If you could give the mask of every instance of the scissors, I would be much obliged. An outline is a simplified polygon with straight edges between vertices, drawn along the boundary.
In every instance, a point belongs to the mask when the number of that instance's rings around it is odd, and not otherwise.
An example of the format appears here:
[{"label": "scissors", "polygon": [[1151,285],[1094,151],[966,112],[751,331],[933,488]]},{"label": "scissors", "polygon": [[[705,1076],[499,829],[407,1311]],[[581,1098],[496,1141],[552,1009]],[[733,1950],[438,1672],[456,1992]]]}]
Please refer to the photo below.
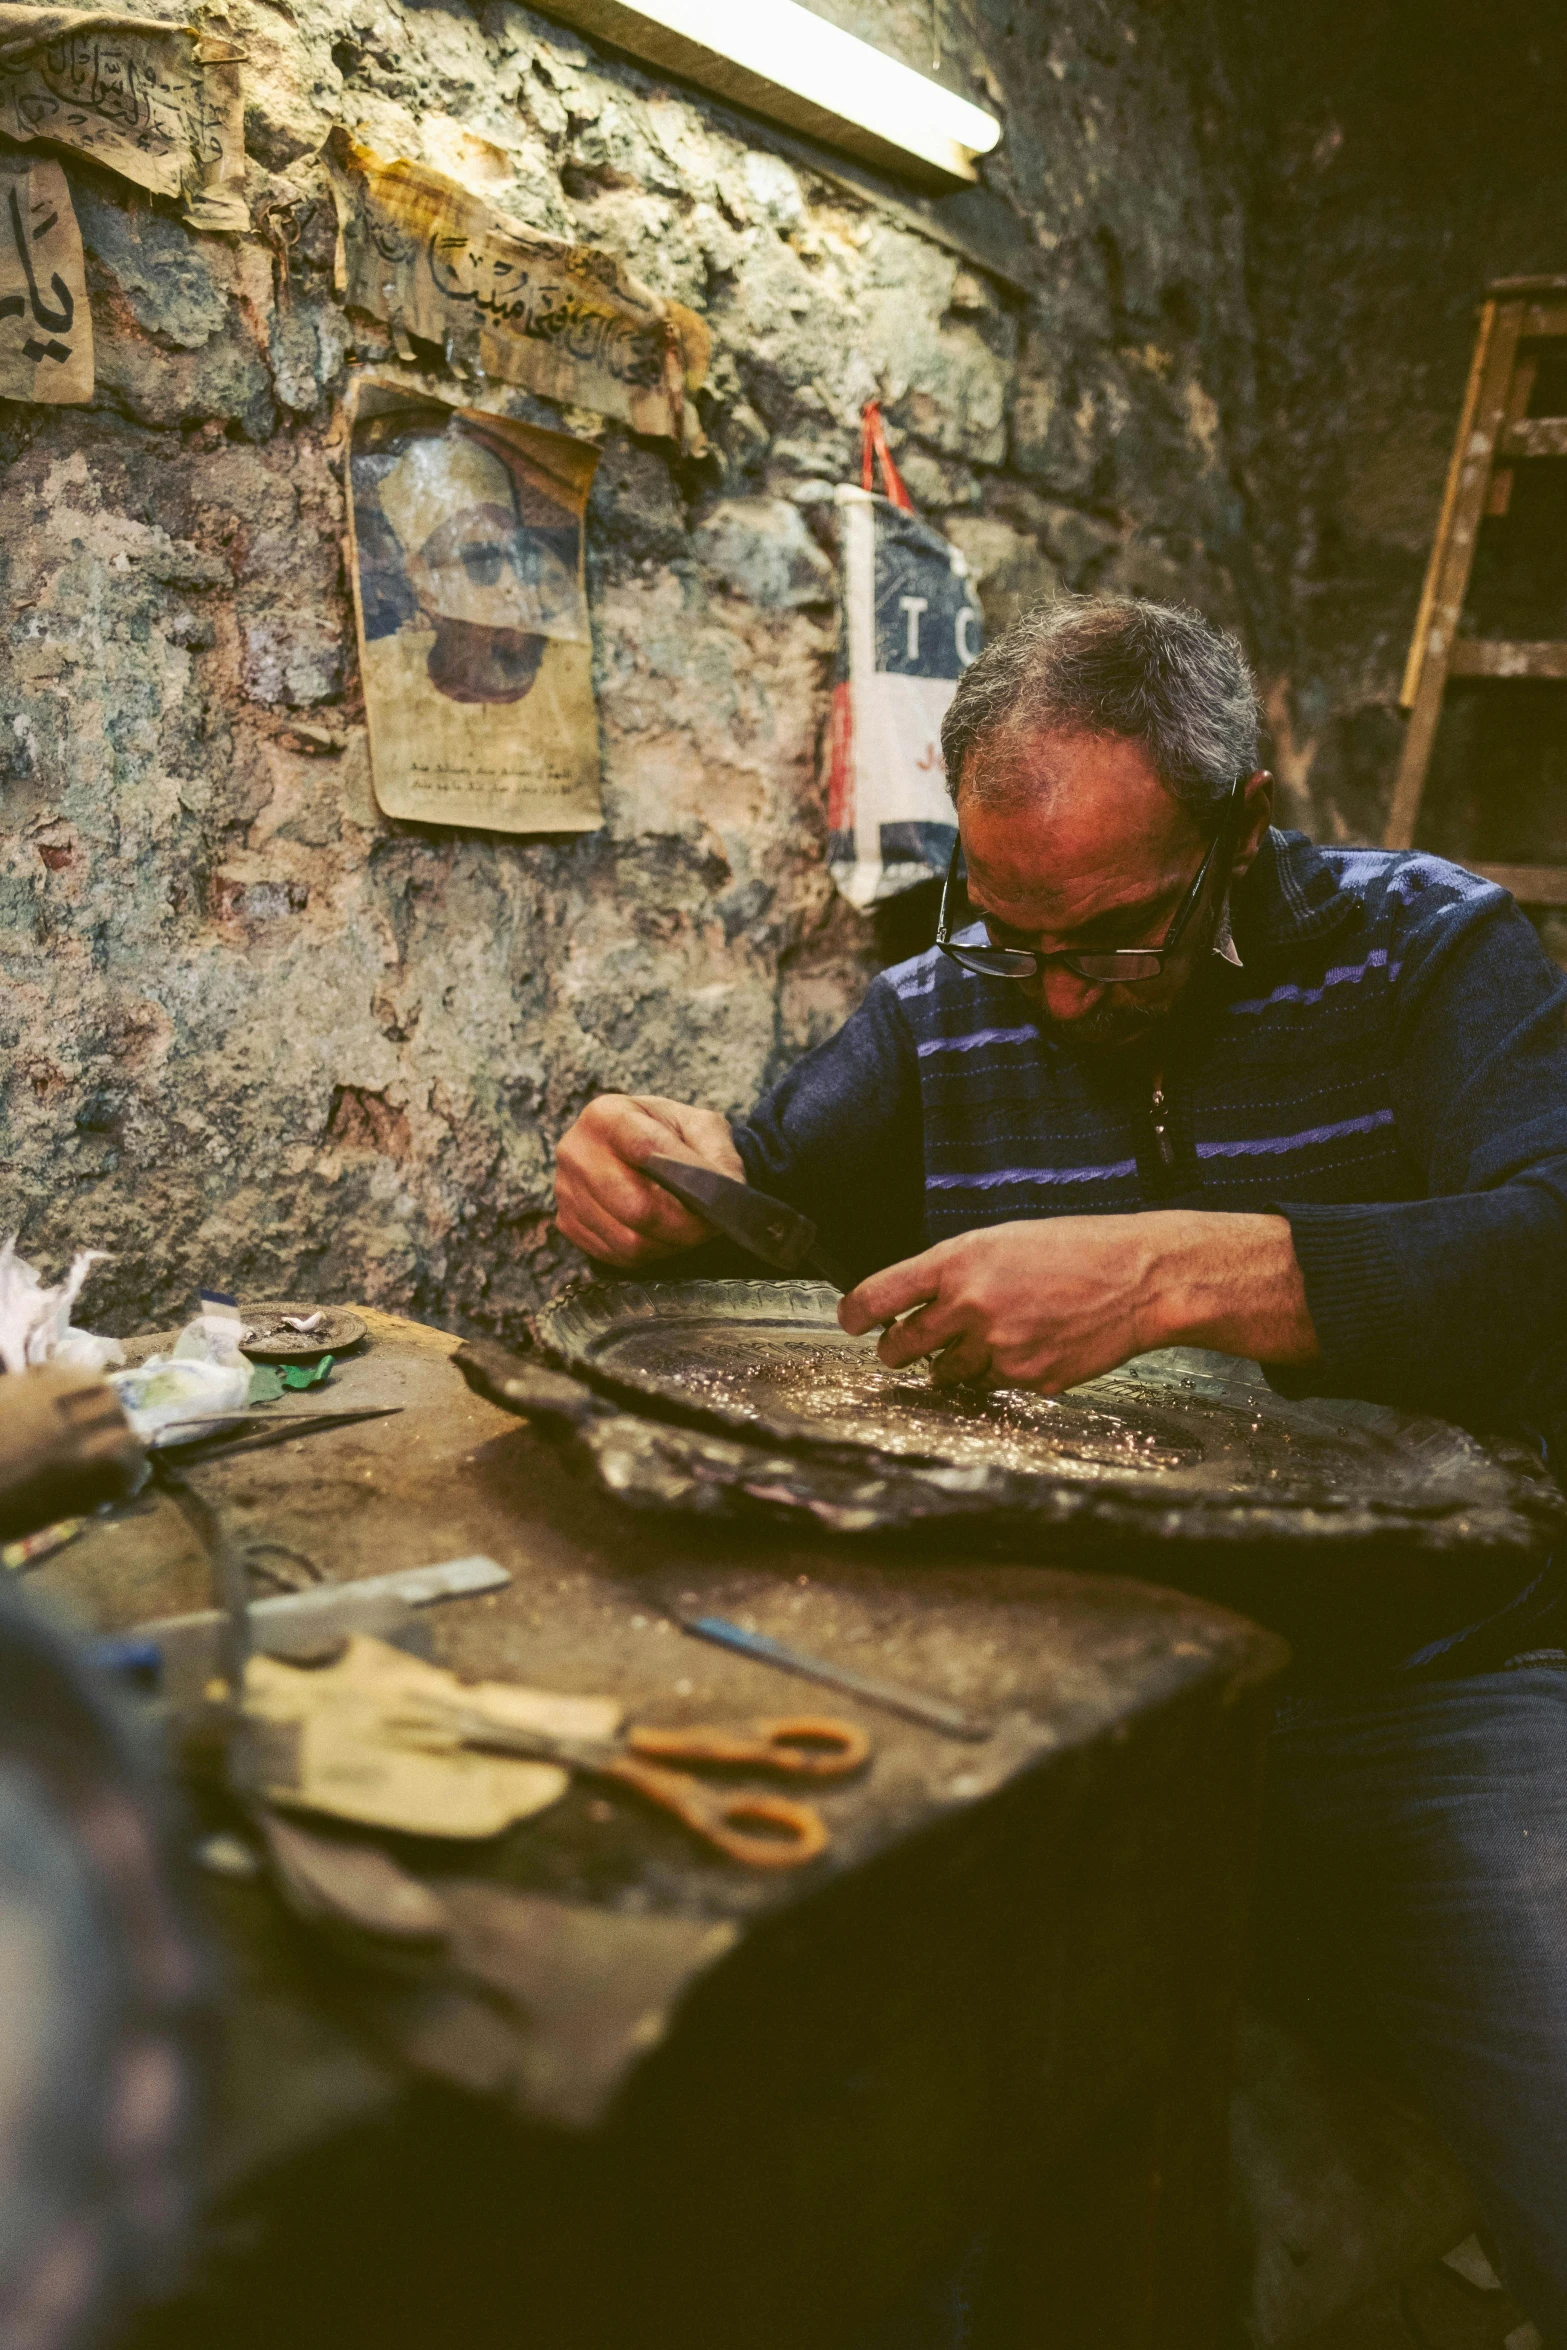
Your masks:
[{"label": "scissors", "polygon": [[709,1788],[685,1771],[662,1767],[671,1763],[762,1768],[800,1778],[833,1779],[856,1771],[870,1754],[869,1739],[856,1725],[828,1717],[802,1716],[757,1722],[740,1733],[712,1727],[634,1728],[621,1740],[599,1742],[557,1736],[500,1723],[480,1711],[423,1700],[394,1717],[391,1728],[422,1743],[452,1743],[550,1761],[625,1785],[671,1813],[720,1852],[750,1866],[773,1869],[802,1865],[817,1856],[829,1842],[828,1828],[815,1807],[774,1793]]},{"label": "scissors", "polygon": [[808,1269],[845,1294],[856,1284],[817,1243],[817,1226],[783,1201],[707,1167],[657,1155],[640,1163],[638,1169],[723,1233],[773,1268],[791,1274]]}]

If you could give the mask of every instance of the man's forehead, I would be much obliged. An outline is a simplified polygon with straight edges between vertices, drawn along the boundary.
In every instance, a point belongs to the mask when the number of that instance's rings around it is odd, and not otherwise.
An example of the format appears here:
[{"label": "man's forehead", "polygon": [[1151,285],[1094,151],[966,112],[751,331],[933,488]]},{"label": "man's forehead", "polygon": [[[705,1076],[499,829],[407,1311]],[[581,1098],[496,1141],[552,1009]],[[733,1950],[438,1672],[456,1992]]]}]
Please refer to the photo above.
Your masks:
[{"label": "man's forehead", "polygon": [[1005,745],[1006,766],[994,766],[961,795],[958,814],[971,881],[997,912],[1013,906],[1079,921],[1116,906],[1148,902],[1184,875],[1201,836],[1195,819],[1160,780],[1142,747],[1121,737],[1095,738],[1044,733]]},{"label": "man's forehead", "polygon": [[1011,724],[990,731],[970,751],[963,770],[964,798],[980,803],[1035,804],[1055,822],[1072,823],[1083,818],[1100,825],[1112,822],[1119,810],[1147,824],[1186,813],[1161,778],[1146,745],[1131,736],[1054,727]]}]

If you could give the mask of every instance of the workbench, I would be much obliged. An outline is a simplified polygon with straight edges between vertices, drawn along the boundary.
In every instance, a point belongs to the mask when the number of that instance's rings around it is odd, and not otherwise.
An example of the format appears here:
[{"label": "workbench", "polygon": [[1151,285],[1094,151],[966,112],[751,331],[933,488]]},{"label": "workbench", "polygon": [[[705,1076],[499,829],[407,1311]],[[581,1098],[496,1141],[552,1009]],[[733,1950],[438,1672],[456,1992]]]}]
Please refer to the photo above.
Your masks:
[{"label": "workbench", "polygon": [[[194,1473],[257,1570],[277,1580],[346,1579],[483,1552],[511,1571],[508,1589],[426,1610],[438,1660],[462,1673],[620,1699],[636,1722],[731,1721],[810,1708],[857,1719],[875,1741],[868,1774],[815,1788],[832,1843],[804,1869],[756,1872],[727,1861],[628,1792],[577,1781],[555,1806],[485,1845],[403,1845],[399,1855],[442,1892],[456,1927],[440,1962],[374,1962],[287,1919],[267,1883],[201,1878],[200,1900],[228,1987],[209,2192],[230,2216],[271,2193],[291,2210],[282,2265],[325,2259],[310,2279],[273,2273],[241,2303],[273,2343],[441,2340],[753,2350],[914,2339],[876,2330],[926,2279],[971,2278],[970,2342],[1091,2350],[1210,2350],[1224,2336],[1227,2053],[1241,1973],[1262,1744],[1281,1642],[1202,1600],[1112,1577],[723,1528],[636,1512],[572,1478],[544,1435],[467,1388],[448,1334],[364,1308],[368,1341],[335,1367],[322,1404],[401,1403],[404,1411],[208,1464]],[[210,1602],[207,1564],[173,1502],[151,1488],[28,1579],[104,1632]],[[997,1726],[986,1744],[964,1744],[685,1637],[662,1610],[669,1590],[807,1649],[952,1700]],[[446,2250],[413,2252],[443,2192]],[[365,2148],[400,2146],[371,2191]],[[174,2322],[152,2342],[206,2339]],[[228,2309],[225,2342],[253,2338]]]}]

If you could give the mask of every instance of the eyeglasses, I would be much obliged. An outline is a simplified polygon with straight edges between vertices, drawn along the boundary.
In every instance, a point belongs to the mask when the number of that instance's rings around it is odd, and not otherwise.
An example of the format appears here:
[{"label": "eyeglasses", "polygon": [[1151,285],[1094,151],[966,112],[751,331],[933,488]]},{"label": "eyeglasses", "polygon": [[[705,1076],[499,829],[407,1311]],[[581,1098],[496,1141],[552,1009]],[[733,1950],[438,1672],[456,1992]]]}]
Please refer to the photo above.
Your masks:
[{"label": "eyeglasses", "polygon": [[962,851],[961,839],[955,840],[943,889],[935,944],[962,968],[980,975],[1017,979],[1036,976],[1053,964],[1099,984],[1132,984],[1157,978],[1190,922],[1222,848],[1230,858],[1243,805],[1246,777],[1236,778],[1214,838],[1161,944],[1098,950],[1068,949],[1045,951],[1004,946],[956,944],[951,939],[950,911]]}]

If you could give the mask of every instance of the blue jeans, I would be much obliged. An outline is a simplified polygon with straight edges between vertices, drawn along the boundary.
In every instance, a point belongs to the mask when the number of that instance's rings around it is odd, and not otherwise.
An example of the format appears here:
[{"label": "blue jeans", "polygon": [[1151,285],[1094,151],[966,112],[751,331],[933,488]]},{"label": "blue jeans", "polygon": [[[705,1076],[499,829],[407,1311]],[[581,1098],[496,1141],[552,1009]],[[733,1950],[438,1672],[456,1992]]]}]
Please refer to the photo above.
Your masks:
[{"label": "blue jeans", "polygon": [[1283,1993],[1304,2022],[1338,2039],[1367,2030],[1404,2062],[1473,2183],[1499,2246],[1508,2285],[1551,2343],[1567,2349],[1567,1656],[1522,1667],[1287,1700],[1273,1742],[1259,1922],[1265,1986]]}]

